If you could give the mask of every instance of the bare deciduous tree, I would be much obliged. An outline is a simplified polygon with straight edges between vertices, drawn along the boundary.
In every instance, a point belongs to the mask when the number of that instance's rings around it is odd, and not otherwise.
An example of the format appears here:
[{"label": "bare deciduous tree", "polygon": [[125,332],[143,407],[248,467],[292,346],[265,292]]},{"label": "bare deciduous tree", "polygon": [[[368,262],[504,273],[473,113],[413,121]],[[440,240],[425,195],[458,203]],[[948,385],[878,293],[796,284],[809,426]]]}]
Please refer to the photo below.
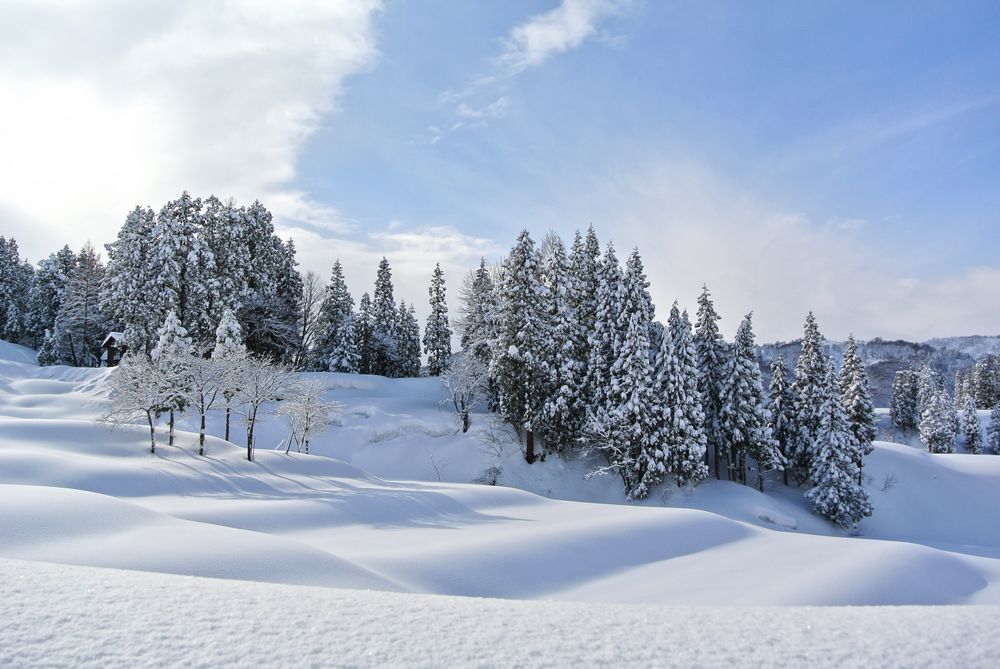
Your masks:
[{"label": "bare deciduous tree", "polygon": [[254,429],[262,408],[266,403],[279,401],[287,390],[293,375],[287,368],[274,364],[266,358],[253,356],[246,359],[241,366],[235,408],[238,414],[243,417],[247,428],[247,459],[252,461],[254,449]]},{"label": "bare deciduous tree", "polygon": [[470,412],[486,394],[488,374],[488,369],[479,361],[473,357],[462,354],[457,354],[452,357],[449,368],[441,376],[442,382],[449,394],[455,410],[461,418],[463,427],[463,433],[467,432],[470,426]]},{"label": "bare deciduous tree", "polygon": [[277,415],[286,417],[290,431],[286,453],[290,450],[291,444],[295,443],[299,451],[309,452],[310,439],[322,433],[332,423],[338,422],[344,408],[342,403],[335,401],[324,401],[323,396],[327,390],[326,386],[318,380],[310,379],[293,384],[285,399],[276,411]]},{"label": "bare deciduous tree", "polygon": [[173,392],[161,378],[161,371],[143,354],[127,355],[122,361],[110,374],[109,379],[111,403],[106,412],[99,417],[98,421],[109,425],[113,428],[145,420],[149,428],[150,452],[155,454],[156,446],[155,421],[162,407],[170,400]]}]

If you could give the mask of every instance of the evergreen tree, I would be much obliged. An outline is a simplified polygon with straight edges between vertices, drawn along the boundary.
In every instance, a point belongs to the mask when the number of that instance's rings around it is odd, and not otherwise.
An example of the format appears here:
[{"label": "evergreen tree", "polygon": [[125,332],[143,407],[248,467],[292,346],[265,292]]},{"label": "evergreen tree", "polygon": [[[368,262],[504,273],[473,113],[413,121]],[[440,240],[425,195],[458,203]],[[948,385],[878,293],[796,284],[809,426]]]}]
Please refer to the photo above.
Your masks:
[{"label": "evergreen tree", "polygon": [[498,310],[496,289],[485,259],[481,258],[480,265],[462,287],[459,329],[461,346],[464,353],[475,358],[484,366],[489,366],[497,335],[497,326]]},{"label": "evergreen tree", "polygon": [[823,404],[826,397],[826,365],[822,348],[823,339],[811,311],[806,320],[800,354],[796,362],[795,375],[792,387],[793,398],[793,428],[790,450],[789,466],[796,482],[801,483],[808,479],[812,466],[812,461],[822,423],[825,418]]},{"label": "evergreen tree", "polygon": [[104,268],[99,256],[88,242],[80,251],[52,332],[54,359],[60,363],[84,367],[94,367],[99,365],[101,345],[109,330],[109,323],[100,309],[100,290],[104,274]]},{"label": "evergreen tree", "polygon": [[391,377],[399,375],[396,369],[400,354],[396,346],[401,337],[395,330],[398,320],[398,312],[393,293],[393,286],[391,278],[391,267],[384,256],[380,262],[377,274],[372,301],[371,365],[373,373]]},{"label": "evergreen tree", "polygon": [[983,443],[981,428],[976,410],[974,398],[966,397],[963,414],[963,418],[965,442],[965,448],[969,453],[978,454],[982,452]]},{"label": "evergreen tree", "polygon": [[341,322],[338,331],[338,335],[328,358],[328,369],[333,372],[350,373],[358,373],[360,368],[360,355],[358,346],[355,314],[348,312]]},{"label": "evergreen tree", "polygon": [[546,289],[544,302],[546,332],[542,334],[549,377],[541,414],[546,447],[551,451],[562,452],[570,447],[579,437],[586,415],[580,391],[582,385],[583,367],[577,356],[579,352],[579,322],[570,300],[576,292],[574,277],[561,239],[553,235],[548,246],[548,252],[543,261],[543,273]]},{"label": "evergreen tree", "polygon": [[[352,367],[349,361],[352,356],[349,352],[352,344],[341,341],[349,334],[344,329],[349,319],[352,323],[349,327],[354,328],[353,321],[354,300],[347,288],[341,263],[338,258],[332,267],[330,280],[320,310],[319,332],[316,343],[316,353],[319,359],[326,360],[330,371],[346,372],[345,367]],[[353,364],[353,370],[357,371],[357,364]],[[338,354],[334,356],[334,349],[338,349]],[[334,367],[334,360],[338,361]],[[350,333],[352,338],[355,333]]]},{"label": "evergreen tree", "polygon": [[955,413],[954,408],[944,389],[936,388],[930,392],[921,416],[921,420],[919,428],[921,440],[931,453],[954,453],[956,431],[953,419]]},{"label": "evergreen tree", "polygon": [[708,473],[704,458],[707,447],[704,429],[704,417],[697,387],[698,381],[697,355],[694,346],[690,322],[686,310],[682,316],[675,301],[672,307],[668,321],[668,332],[662,337],[655,361],[654,374],[654,393],[659,404],[657,409],[661,427],[662,445],[667,471],[674,475],[679,486],[704,480]]},{"label": "evergreen tree", "polygon": [[401,300],[397,314],[397,320],[393,330],[397,339],[393,346],[395,353],[395,362],[392,369],[392,376],[403,377],[416,377],[420,375],[420,365],[421,341],[419,327],[413,306]]},{"label": "evergreen tree", "polygon": [[247,242],[246,209],[235,205],[232,201],[223,202],[214,196],[206,198],[202,229],[202,236],[213,261],[214,273],[206,284],[207,302],[203,310],[206,327],[213,328],[218,324],[227,309],[239,312],[250,293],[250,275],[256,271]]},{"label": "evergreen tree", "polygon": [[124,331],[126,345],[130,351],[148,354],[157,340],[155,333],[163,318],[163,300],[155,291],[157,264],[154,260],[154,242],[155,214],[150,208],[137,207],[128,214],[115,242],[106,246],[108,261],[106,276],[101,288],[100,305],[103,312]]},{"label": "evergreen tree", "polygon": [[873,510],[866,491],[855,481],[858,477],[855,441],[846,418],[832,358],[826,365],[820,409],[820,424],[815,433],[816,443],[810,461],[810,478],[815,485],[806,494],[806,498],[812,503],[814,511],[847,528],[853,528],[863,518],[871,515]]},{"label": "evergreen tree", "polygon": [[599,284],[596,317],[588,337],[589,355],[585,380],[585,393],[589,400],[592,413],[599,419],[613,409],[609,383],[611,368],[616,359],[620,340],[623,333],[619,328],[619,323],[622,307],[623,276],[613,245],[610,241],[599,266]]},{"label": "evergreen tree", "polygon": [[360,298],[358,315],[355,326],[359,361],[358,365],[360,374],[373,374],[373,355],[372,351],[373,323],[371,298],[367,292]]},{"label": "evergreen tree", "polygon": [[428,372],[430,376],[439,376],[446,370],[451,353],[451,340],[452,332],[449,325],[448,312],[445,297],[445,280],[439,262],[433,273],[429,293],[430,312],[428,316],[424,334],[424,351],[428,356]]},{"label": "evergreen tree", "polygon": [[917,374],[912,370],[901,370],[896,372],[894,379],[890,404],[890,415],[891,421],[895,427],[903,431],[912,431],[918,429],[920,414],[918,402],[918,391],[919,383]]},{"label": "evergreen tree", "polygon": [[988,441],[990,448],[994,454],[1000,455],[1000,401],[992,408],[989,425],[987,429]]},{"label": "evergreen tree", "polygon": [[763,492],[763,471],[783,468],[783,458],[769,431],[763,391],[750,314],[748,314],[739,326],[726,373],[722,396],[722,408],[719,416],[720,432],[727,453],[730,471],[729,480],[739,480],[746,485],[746,459],[748,455],[756,462],[758,468],[757,479],[757,488]]},{"label": "evergreen tree", "polygon": [[164,385],[163,390],[167,399],[161,410],[169,412],[168,446],[174,444],[175,412],[186,409],[188,395],[191,385],[190,370],[191,340],[174,311],[169,310],[162,326],[158,331],[158,341],[151,354],[152,362],[159,372],[159,377]]},{"label": "evergreen tree", "polygon": [[852,334],[848,339],[840,380],[841,396],[850,429],[857,443],[859,454],[857,465],[860,478],[863,466],[863,456],[871,453],[873,449],[872,443],[877,435],[876,420],[868,375]]},{"label": "evergreen tree", "polygon": [[713,456],[714,470],[717,479],[721,477],[720,471],[721,447],[723,443],[720,419],[725,370],[728,356],[725,342],[718,328],[718,322],[721,318],[716,311],[707,286],[703,286],[702,292],[698,299],[698,307],[694,341],[698,357],[699,383],[698,387],[705,417],[705,427],[706,437]]},{"label": "evergreen tree", "polygon": [[34,279],[34,269],[31,264],[20,259],[17,243],[13,238],[7,240],[0,236],[0,338],[16,343],[22,340],[29,331],[29,305],[32,286]]},{"label": "evergreen tree", "polygon": [[770,366],[771,378],[768,396],[768,424],[771,434],[786,465],[783,469],[784,484],[788,485],[788,468],[787,463],[790,457],[790,446],[793,433],[793,398],[789,384],[787,367],[783,355],[779,355],[772,362]]},{"label": "evergreen tree", "polygon": [[27,329],[32,345],[36,347],[42,345],[46,333],[52,331],[61,306],[66,296],[70,279],[76,263],[76,256],[68,246],[64,246],[61,250],[40,261],[34,279],[28,303]]},{"label": "evergreen tree", "polygon": [[572,334],[573,357],[581,363],[579,389],[580,401],[584,408],[590,406],[593,399],[590,392],[590,385],[585,381],[586,365],[591,356],[590,341],[590,334],[594,330],[597,319],[601,277],[599,241],[591,225],[583,239],[578,231],[575,236],[569,258],[569,271],[571,279],[567,285],[567,298],[570,309],[576,316],[576,327]]},{"label": "evergreen tree", "polygon": [[540,278],[538,251],[527,230],[523,230],[505,261],[502,280],[499,290],[497,346],[491,365],[491,375],[496,385],[498,410],[504,418],[527,432],[527,461],[534,462],[534,448],[533,433],[543,407],[549,374],[546,362],[543,337],[546,330],[545,317],[545,288]]}]

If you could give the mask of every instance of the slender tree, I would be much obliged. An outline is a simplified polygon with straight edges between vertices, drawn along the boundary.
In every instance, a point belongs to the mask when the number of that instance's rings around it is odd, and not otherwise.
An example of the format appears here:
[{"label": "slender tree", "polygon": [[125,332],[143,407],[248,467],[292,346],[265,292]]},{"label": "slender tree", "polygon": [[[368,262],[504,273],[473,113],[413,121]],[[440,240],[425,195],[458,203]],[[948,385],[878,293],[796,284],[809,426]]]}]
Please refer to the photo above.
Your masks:
[{"label": "slender tree", "polygon": [[963,419],[965,442],[965,448],[969,453],[978,454],[982,452],[983,440],[974,398],[967,396],[963,412]]},{"label": "slender tree", "polygon": [[716,311],[707,286],[703,286],[702,292],[698,299],[698,307],[694,339],[698,358],[699,376],[699,388],[705,419],[706,436],[712,455],[712,462],[716,479],[721,478],[720,464],[723,439],[720,420],[726,363],[728,358],[726,344],[718,328],[718,322],[721,318]]},{"label": "slender tree", "polygon": [[872,443],[877,435],[876,419],[868,374],[860,355],[854,337],[850,334],[848,341],[840,377],[840,391],[850,429],[857,443],[858,453],[858,468],[859,484],[863,475],[863,456],[870,454],[873,449]]},{"label": "slender tree", "polygon": [[443,271],[438,263],[435,267],[429,289],[430,312],[428,316],[424,334],[424,351],[428,357],[428,372],[430,376],[440,376],[445,370],[451,355],[451,343],[452,331],[449,324],[448,313],[445,296],[446,291]]},{"label": "slender tree", "polygon": [[768,423],[772,438],[776,443],[783,460],[786,464],[783,468],[783,477],[785,485],[789,484],[787,463],[789,459],[793,425],[793,399],[789,383],[787,367],[783,355],[779,355],[772,362],[770,367],[771,377],[768,396]]}]

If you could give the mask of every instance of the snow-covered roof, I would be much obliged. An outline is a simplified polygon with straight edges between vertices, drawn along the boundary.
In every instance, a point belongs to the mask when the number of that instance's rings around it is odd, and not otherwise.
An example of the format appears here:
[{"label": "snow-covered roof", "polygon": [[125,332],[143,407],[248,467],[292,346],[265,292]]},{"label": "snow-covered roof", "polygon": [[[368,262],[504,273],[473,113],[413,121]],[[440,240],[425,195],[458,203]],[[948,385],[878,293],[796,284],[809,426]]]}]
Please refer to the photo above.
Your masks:
[{"label": "snow-covered roof", "polygon": [[102,342],[101,347],[106,346],[110,339],[116,342],[121,342],[125,335],[121,332],[109,332],[108,334]]}]

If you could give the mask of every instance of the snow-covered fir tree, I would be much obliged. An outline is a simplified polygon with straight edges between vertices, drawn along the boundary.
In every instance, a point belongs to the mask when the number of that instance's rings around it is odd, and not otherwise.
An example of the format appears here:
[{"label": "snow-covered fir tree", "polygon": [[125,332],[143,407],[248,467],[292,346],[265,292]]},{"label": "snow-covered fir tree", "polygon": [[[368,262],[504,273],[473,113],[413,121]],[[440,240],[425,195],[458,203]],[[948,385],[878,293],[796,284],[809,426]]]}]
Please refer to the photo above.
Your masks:
[{"label": "snow-covered fir tree", "polygon": [[153,363],[159,371],[159,379],[164,385],[163,390],[167,399],[161,410],[169,412],[169,420],[168,445],[174,445],[175,413],[184,410],[187,405],[191,382],[190,374],[191,340],[176,313],[172,309],[167,312],[163,325],[158,331],[158,341],[151,354]]},{"label": "snow-covered fir tree", "polygon": [[1000,455],[1000,401],[991,409],[990,419],[987,430],[987,441],[990,448],[994,454]]},{"label": "snow-covered fir tree", "polygon": [[358,313],[355,325],[355,331],[358,353],[358,366],[360,374],[374,374],[373,367],[372,341],[373,333],[372,305],[370,296],[366,291],[360,299]]},{"label": "snow-covered fir tree", "polygon": [[229,441],[230,437],[233,401],[238,391],[242,364],[248,354],[243,340],[242,329],[232,309],[225,309],[215,332],[215,345],[210,357],[215,364],[218,377],[218,383],[226,404],[225,415],[225,440]]},{"label": "snow-covered fir tree", "polygon": [[738,329],[727,367],[722,394],[722,407],[719,417],[720,434],[730,469],[729,480],[738,480],[746,484],[747,457],[752,458],[757,468],[757,487],[763,492],[763,472],[784,468],[783,458],[772,437],[768,424],[761,378],[752,326],[752,315],[747,314]]},{"label": "snow-covered fir tree", "polygon": [[597,234],[591,225],[583,238],[578,231],[575,235],[569,258],[571,280],[567,285],[567,298],[569,305],[577,320],[576,327],[572,337],[575,359],[580,361],[581,368],[579,372],[581,376],[578,390],[584,410],[591,404],[590,385],[585,381],[586,365],[590,358],[590,334],[595,327],[598,309],[598,298],[600,291],[600,250]]},{"label": "snow-covered fir tree", "polygon": [[931,453],[954,453],[956,432],[954,418],[956,414],[954,407],[947,394],[943,388],[935,388],[929,392],[929,396],[925,401],[925,407],[922,412],[919,428],[921,442],[926,446]]},{"label": "snow-covered fir tree", "polygon": [[359,351],[355,317],[353,313],[348,313],[340,323],[337,337],[327,359],[327,369],[332,372],[349,373],[358,373],[360,368],[360,355]]},{"label": "snow-covered fir tree", "polygon": [[538,251],[528,231],[523,229],[504,263],[502,278],[498,292],[498,324],[496,353],[491,362],[491,373],[497,392],[497,408],[504,418],[527,433],[528,442],[526,457],[530,464],[534,459],[534,430],[540,416],[550,375],[546,362],[544,335],[546,331],[545,314],[545,285],[541,282]]},{"label": "snow-covered fir tree", "polygon": [[619,324],[622,307],[623,276],[613,244],[609,241],[599,265],[599,283],[596,316],[588,336],[589,356],[586,370],[585,385],[585,394],[589,399],[591,412],[599,419],[614,408],[610,393],[609,381],[611,368],[616,359],[620,340],[624,333]]},{"label": "snow-covered fir tree", "polygon": [[77,366],[94,367],[99,364],[101,345],[109,329],[109,322],[100,308],[100,292],[104,274],[104,266],[94,248],[88,242],[79,253],[52,331],[52,352],[55,363]]},{"label": "snow-covered fir tree", "polygon": [[702,292],[699,297],[694,339],[698,362],[699,374],[699,383],[698,387],[705,417],[705,430],[716,478],[721,478],[720,464],[723,439],[721,432],[720,416],[722,409],[722,396],[724,385],[724,377],[728,356],[727,347],[718,327],[718,321],[722,318],[716,311],[707,286],[703,286]]},{"label": "snow-covered fir tree", "polygon": [[918,395],[919,382],[918,375],[912,370],[907,369],[897,371],[894,378],[890,403],[890,416],[892,424],[898,429],[904,431],[914,431],[918,429],[920,418]]},{"label": "snow-covered fir tree", "polygon": [[413,306],[401,300],[397,314],[397,321],[393,331],[397,339],[394,345],[395,355],[395,363],[392,369],[392,376],[403,377],[416,377],[420,375],[421,359],[421,340],[419,326]]},{"label": "snow-covered fir tree", "polygon": [[108,263],[106,276],[101,288],[101,310],[124,331],[125,343],[130,351],[148,353],[156,343],[155,333],[163,318],[163,301],[156,291],[156,276],[158,264],[154,262],[154,239],[155,215],[152,209],[137,207],[128,214],[115,242],[105,246],[108,254]]},{"label": "snow-covered fir tree", "polygon": [[581,395],[583,364],[577,357],[579,353],[579,320],[570,300],[577,292],[575,281],[561,238],[553,234],[546,245],[547,252],[542,262],[542,272],[546,289],[544,302],[546,331],[543,335],[547,368],[549,372],[541,420],[546,449],[562,453],[578,440],[586,415]]},{"label": "snow-covered fir tree", "polygon": [[826,364],[822,400],[820,406],[820,424],[815,433],[815,445],[810,462],[810,477],[814,486],[805,495],[812,505],[815,512],[847,528],[854,528],[863,518],[871,515],[873,510],[866,491],[858,482],[858,470],[856,462],[856,443],[846,417],[833,361],[829,359]]},{"label": "snow-covered fir tree", "polygon": [[460,316],[458,325],[461,347],[464,354],[475,357],[482,365],[489,366],[497,334],[498,307],[495,285],[485,258],[481,258],[479,267],[465,279],[460,294]]},{"label": "snow-covered fir tree", "polygon": [[401,375],[397,371],[400,354],[396,345],[402,336],[396,332],[396,325],[400,321],[391,278],[391,267],[384,256],[379,264],[372,300],[371,373],[392,377]]},{"label": "snow-covered fir tree", "polygon": [[965,440],[965,448],[968,453],[978,454],[982,452],[983,442],[981,428],[976,410],[975,399],[970,396],[965,399],[963,410],[963,428]]},{"label": "snow-covered fir tree", "polygon": [[[344,341],[348,334],[345,330],[349,326],[352,330],[356,327],[353,322],[354,301],[347,287],[341,262],[338,258],[332,266],[331,275],[320,310],[320,318],[315,349],[317,359],[326,361],[328,371],[346,372],[357,371],[357,350],[351,352],[351,348],[356,346],[356,331],[350,334],[350,342]],[[337,356],[333,355],[337,348]]]},{"label": "snow-covered fir tree", "polygon": [[428,315],[424,335],[424,351],[428,357],[428,372],[430,376],[439,376],[446,368],[451,355],[451,343],[452,331],[449,324],[448,311],[445,295],[446,291],[444,275],[439,263],[435,266],[429,290],[429,297],[430,311]]},{"label": "snow-covered fir tree", "polygon": [[705,457],[707,446],[700,396],[697,388],[698,380],[697,356],[694,346],[691,325],[686,311],[681,315],[676,301],[672,307],[668,321],[668,331],[661,339],[654,366],[654,392],[657,399],[662,441],[661,447],[668,472],[674,475],[678,485],[682,486],[703,480],[708,473]]},{"label": "snow-covered fir tree", "polygon": [[250,293],[250,275],[257,271],[247,242],[246,209],[235,205],[233,201],[222,202],[213,195],[205,199],[202,223],[202,236],[212,258],[214,271],[205,286],[206,303],[203,317],[211,330],[218,324],[225,310],[229,309],[238,313]]},{"label": "snow-covered fir tree", "polygon": [[793,400],[793,428],[788,466],[795,481],[801,483],[807,480],[812,469],[812,459],[817,446],[818,432],[824,419],[824,403],[826,399],[826,362],[822,348],[823,338],[811,311],[806,320],[800,354],[797,360],[792,388]]},{"label": "snow-covered fir tree", "polygon": [[16,240],[12,238],[8,240],[0,235],[0,338],[13,342],[21,341],[29,331],[29,306],[34,275],[34,268],[29,262],[21,260]]},{"label": "snow-covered fir tree", "polygon": [[[794,415],[793,398],[789,382],[787,366],[783,355],[779,355],[771,362],[770,369],[771,377],[768,395],[768,424],[771,435],[785,463],[789,461]],[[785,485],[789,484],[788,469],[786,465],[783,469],[783,477]]]},{"label": "snow-covered fir tree", "polygon": [[[67,245],[39,262],[35,273],[28,304],[27,321],[26,325],[30,344],[37,349],[42,344],[47,332],[52,333],[61,306],[67,294],[69,282],[76,264],[76,256]],[[42,359],[39,364],[46,364]]]},{"label": "snow-covered fir tree", "polygon": [[860,478],[863,467],[863,456],[871,453],[873,449],[872,443],[877,436],[876,419],[868,374],[860,355],[854,337],[849,335],[840,377],[840,391],[850,429],[857,443],[859,451],[858,469]]}]

